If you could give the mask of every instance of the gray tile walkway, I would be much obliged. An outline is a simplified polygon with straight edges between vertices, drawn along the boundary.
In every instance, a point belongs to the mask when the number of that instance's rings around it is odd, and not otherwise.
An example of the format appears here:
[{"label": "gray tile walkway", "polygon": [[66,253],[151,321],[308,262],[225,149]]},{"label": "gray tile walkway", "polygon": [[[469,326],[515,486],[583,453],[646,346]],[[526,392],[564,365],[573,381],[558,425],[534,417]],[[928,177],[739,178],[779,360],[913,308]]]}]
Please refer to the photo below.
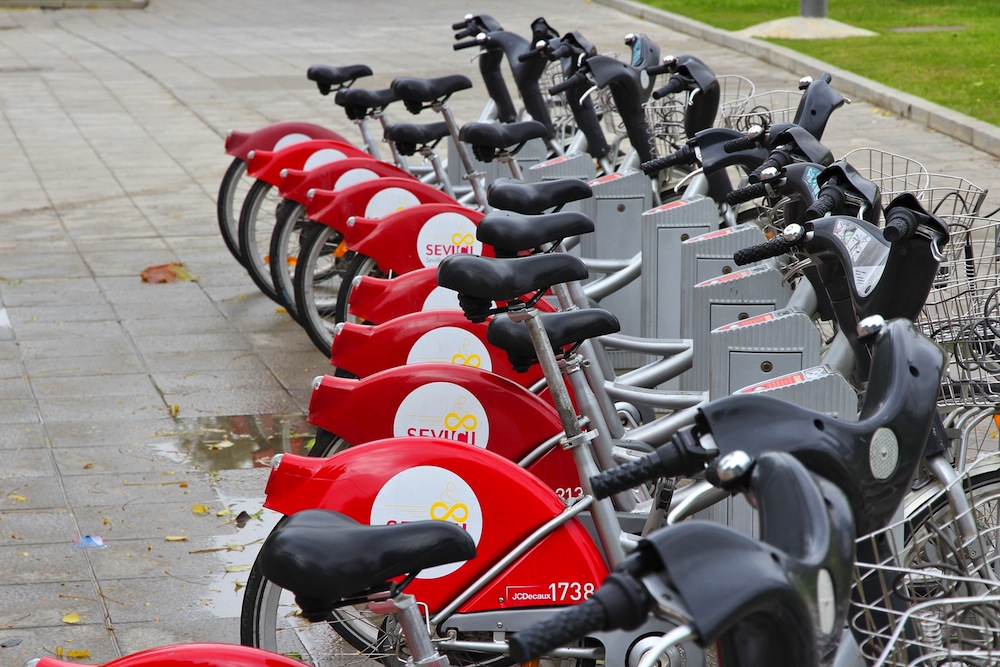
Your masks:
[{"label": "gray tile walkway", "polygon": [[[696,53],[722,73],[742,73],[764,90],[792,87],[804,71],[787,72],[738,52],[583,0],[471,4],[463,0],[351,2],[344,0],[154,0],[145,10],[0,10],[0,288],[0,644],[0,667],[14,666],[61,648],[90,651],[91,661],[102,662],[142,648],[180,641],[238,641],[239,585],[246,573],[226,574],[221,556],[203,550],[228,542],[252,542],[257,538],[215,514],[219,509],[258,510],[269,455],[301,446],[311,379],[327,366],[297,325],[258,293],[219,239],[215,218],[215,191],[229,161],[221,146],[227,128],[252,129],[274,120],[297,119],[326,124],[353,138],[355,130],[303,76],[309,64],[367,62],[375,70],[371,86],[386,86],[395,76],[464,73],[477,80],[476,64],[451,48],[450,24],[469,12],[488,11],[511,30],[523,31],[540,14],[561,30],[579,29],[604,51],[622,52],[625,33],[643,30],[661,43],[664,53]],[[1000,184],[997,158],[860,101],[835,114],[826,135],[834,153],[871,145],[911,155],[940,172],[961,174],[994,191]],[[199,276],[197,282],[151,285],[138,278],[145,266],[177,261]],[[459,119],[476,118],[485,98],[481,84],[453,104]],[[102,534],[106,550],[74,550],[75,537]],[[71,611],[80,615],[79,625],[62,622]],[[191,512],[196,503],[210,508],[206,515]],[[224,439],[235,444],[229,449],[212,448]],[[238,558],[252,561],[252,546]]]}]

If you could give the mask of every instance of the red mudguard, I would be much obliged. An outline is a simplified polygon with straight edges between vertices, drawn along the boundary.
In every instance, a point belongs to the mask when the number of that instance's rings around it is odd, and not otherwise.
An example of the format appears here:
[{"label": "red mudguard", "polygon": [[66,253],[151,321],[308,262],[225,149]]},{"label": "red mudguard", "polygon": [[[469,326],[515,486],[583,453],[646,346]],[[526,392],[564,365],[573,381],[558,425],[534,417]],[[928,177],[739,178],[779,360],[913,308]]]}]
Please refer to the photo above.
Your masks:
[{"label": "red mudguard", "polygon": [[[142,651],[105,663],[103,667],[302,667],[303,663],[285,656],[264,651],[260,649],[230,644],[202,643],[164,646]],[[81,662],[68,662],[46,657],[37,662],[37,667],[81,667]]]},{"label": "red mudguard", "polygon": [[287,121],[277,123],[249,132],[230,130],[225,140],[225,152],[231,156],[246,160],[249,151],[276,151],[287,146],[315,139],[324,139],[347,144],[352,143],[340,134],[322,126],[305,122]]},{"label": "red mudguard", "polygon": [[[329,458],[303,457],[285,453],[272,471],[266,489],[266,507],[286,515],[306,509],[323,508],[341,512],[361,522],[378,525],[425,520],[448,520],[463,526],[477,542],[477,555],[473,560],[424,570],[406,589],[435,613],[467,588],[534,531],[561,513],[566,505],[536,477],[494,453],[446,440],[396,437],[350,448]],[[461,607],[462,612],[567,604],[586,598],[607,575],[607,568],[594,542],[581,523],[574,519],[559,527],[487,583],[474,598]],[[567,590],[581,596],[576,601],[565,595]]]},{"label": "red mudguard", "polygon": [[411,178],[407,173],[395,165],[369,157],[349,158],[328,163],[309,170],[285,168],[279,171],[279,192],[282,197],[303,204],[308,203],[308,192],[313,189],[339,191],[361,181],[384,177]]},{"label": "red mudguard", "polygon": [[351,217],[380,218],[400,210],[427,203],[443,203],[454,204],[455,200],[443,192],[411,178],[395,178],[390,177],[358,183],[338,192],[326,190],[312,190],[306,204],[306,218],[331,226],[343,235],[347,233],[347,220]]},{"label": "red mudguard", "polygon": [[335,331],[332,347],[331,364],[359,377],[365,377],[386,369],[417,363],[443,363],[470,366],[494,373],[525,387],[529,387],[542,378],[540,369],[534,366],[525,373],[517,373],[512,369],[506,354],[486,341],[487,323],[472,323],[458,310],[417,311],[374,326],[345,323]]},{"label": "red mudguard", "polygon": [[348,158],[358,158],[373,159],[371,155],[349,144],[330,140],[317,139],[294,144],[275,151],[255,150],[247,155],[248,166],[247,171],[248,176],[264,181],[276,186],[280,186],[280,173],[285,169],[298,169],[309,171],[329,163]]},{"label": "red mudguard", "polygon": [[348,247],[361,254],[377,259],[380,269],[387,273],[401,274],[427,267],[436,267],[444,257],[453,254],[470,254],[494,257],[494,250],[476,239],[476,228],[484,214],[457,204],[424,204],[399,211],[377,219],[355,216],[345,236]]}]

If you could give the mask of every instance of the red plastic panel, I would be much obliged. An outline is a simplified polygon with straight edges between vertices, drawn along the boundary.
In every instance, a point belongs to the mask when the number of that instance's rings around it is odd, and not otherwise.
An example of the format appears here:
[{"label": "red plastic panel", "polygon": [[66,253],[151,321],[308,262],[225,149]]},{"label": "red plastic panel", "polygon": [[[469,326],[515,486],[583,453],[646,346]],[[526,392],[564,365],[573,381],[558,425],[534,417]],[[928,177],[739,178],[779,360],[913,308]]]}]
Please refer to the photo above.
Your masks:
[{"label": "red plastic panel", "polygon": [[373,159],[368,153],[349,144],[331,140],[317,139],[293,144],[276,151],[254,150],[252,157],[248,156],[248,175],[276,186],[280,185],[280,172],[284,169],[299,169],[308,171],[331,162],[352,157],[357,158]]},{"label": "red plastic panel", "polygon": [[363,180],[368,180],[381,177],[410,178],[408,174],[395,165],[369,157],[350,157],[325,164],[309,170],[285,168],[279,172],[279,193],[283,197],[305,205],[308,201],[307,193],[312,189],[338,191]]},{"label": "red plastic panel", "polygon": [[273,124],[251,132],[239,131],[231,131],[225,141],[225,153],[246,160],[249,151],[275,151],[290,145],[314,139],[324,139],[351,145],[351,142],[340,134],[327,128],[307,122],[287,121]]}]

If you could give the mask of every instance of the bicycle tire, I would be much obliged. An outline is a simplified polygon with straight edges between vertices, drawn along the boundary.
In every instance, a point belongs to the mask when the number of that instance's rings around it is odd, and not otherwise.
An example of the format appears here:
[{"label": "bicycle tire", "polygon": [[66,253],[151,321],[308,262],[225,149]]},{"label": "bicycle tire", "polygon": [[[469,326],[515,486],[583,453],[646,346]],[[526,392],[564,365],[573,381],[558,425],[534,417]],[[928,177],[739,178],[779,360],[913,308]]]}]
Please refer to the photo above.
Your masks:
[{"label": "bicycle tire", "polygon": [[246,178],[247,165],[246,161],[240,158],[235,158],[227,169],[221,181],[217,199],[217,219],[221,235],[227,248],[233,256],[240,264],[244,262],[238,239],[239,212],[242,207],[242,203],[251,184],[251,179]]},{"label": "bicycle tire", "polygon": [[345,271],[338,295],[335,317],[337,322],[345,322],[362,323],[362,320],[351,315],[348,308],[351,295],[355,287],[354,283],[355,279],[366,276],[381,278],[392,277],[379,269],[376,259],[357,253]]},{"label": "bicycle tire", "polygon": [[300,252],[293,279],[296,311],[299,323],[305,330],[316,347],[328,357],[330,356],[333,337],[333,329],[336,324],[336,306],[343,275],[355,254],[351,252],[344,252],[342,235],[334,229],[326,225],[317,225],[306,236]]},{"label": "bicycle tire", "polygon": [[271,237],[279,217],[285,208],[295,203],[278,196],[277,188],[269,183],[259,180],[250,188],[240,213],[238,232],[239,245],[243,258],[245,267],[256,286],[269,298],[277,303],[282,304],[271,280],[271,273],[269,269]]},{"label": "bicycle tire", "polygon": [[269,255],[271,259],[269,263],[271,279],[279,304],[283,305],[290,316],[298,322],[299,318],[294,293],[294,274],[305,238],[309,231],[318,224],[307,219],[304,214],[305,208],[303,204],[294,203],[283,208],[272,232]]},{"label": "bicycle tire", "polygon": [[343,438],[323,428],[317,428],[314,443],[309,452],[309,456],[314,457],[329,457],[353,445]]}]

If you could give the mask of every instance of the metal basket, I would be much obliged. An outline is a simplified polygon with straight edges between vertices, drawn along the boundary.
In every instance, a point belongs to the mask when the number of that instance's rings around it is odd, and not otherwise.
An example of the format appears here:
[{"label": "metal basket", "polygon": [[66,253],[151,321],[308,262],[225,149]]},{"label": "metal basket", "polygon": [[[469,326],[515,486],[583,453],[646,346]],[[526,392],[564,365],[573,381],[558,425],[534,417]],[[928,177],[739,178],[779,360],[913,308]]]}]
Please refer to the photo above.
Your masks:
[{"label": "metal basket", "polygon": [[883,204],[905,191],[917,195],[930,187],[930,175],[926,167],[917,160],[875,148],[863,147],[851,151],[842,157],[863,176],[877,185],[881,192]]},{"label": "metal basket", "polygon": [[[657,155],[668,155],[684,145],[687,139],[684,129],[684,116],[686,95],[669,95],[657,100],[650,100],[644,106],[651,137]],[[720,75],[716,77],[720,87],[720,102],[714,126],[732,127],[732,118],[742,113],[749,99],[754,96],[755,88],[753,83],[745,77],[737,75]]]},{"label": "metal basket", "polygon": [[991,406],[1000,401],[1000,220],[959,214],[939,217],[948,222],[951,236],[944,250],[937,278],[927,298],[918,322],[923,332],[945,348],[950,357],[942,382],[939,404],[943,406]]},{"label": "metal basket", "polygon": [[[968,475],[962,475],[952,487],[959,497],[967,499],[966,509],[956,511],[946,490],[935,484],[907,501],[907,518],[858,540],[858,556],[849,622],[868,665],[947,665],[951,666],[996,664],[1000,657],[1000,582],[997,578],[997,507],[1000,503],[1000,484],[993,482],[971,489]],[[972,465],[973,474],[997,467],[996,455]],[[887,554],[883,557],[866,557],[873,553]]]},{"label": "metal basket", "polygon": [[747,132],[751,127],[758,125],[766,129],[773,123],[786,122],[791,122],[794,117],[803,91],[793,90],[775,90],[752,95],[747,99],[742,109],[730,115],[727,119],[726,126],[741,132]]}]

